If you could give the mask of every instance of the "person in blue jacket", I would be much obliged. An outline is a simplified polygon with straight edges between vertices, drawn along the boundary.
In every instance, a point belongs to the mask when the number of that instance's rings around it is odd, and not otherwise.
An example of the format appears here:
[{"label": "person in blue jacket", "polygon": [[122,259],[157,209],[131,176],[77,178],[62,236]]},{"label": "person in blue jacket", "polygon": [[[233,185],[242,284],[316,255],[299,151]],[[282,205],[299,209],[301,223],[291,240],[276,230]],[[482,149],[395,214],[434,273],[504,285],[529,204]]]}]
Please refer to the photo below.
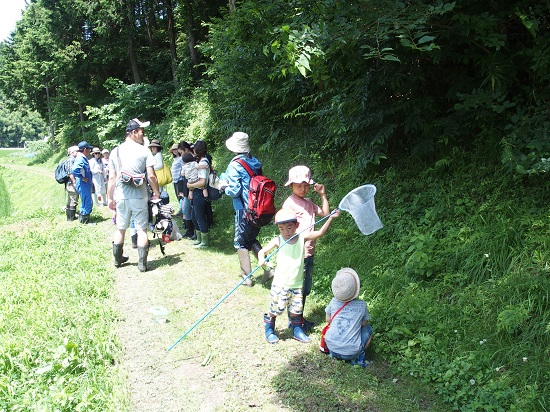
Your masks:
[{"label": "person in blue jacket", "polygon": [[249,137],[245,132],[235,132],[230,138],[226,140],[226,147],[236,155],[230,162],[224,174],[223,182],[221,188],[225,194],[232,198],[233,206],[235,211],[234,218],[234,245],[238,255],[243,278],[246,278],[245,285],[250,287],[253,286],[252,280],[247,277],[251,270],[251,264],[249,252],[251,249],[256,256],[262,247],[257,238],[260,229],[250,224],[245,217],[246,209],[248,205],[248,194],[250,181],[251,177],[243,166],[238,163],[235,159],[243,159],[255,174],[261,174],[262,164],[258,159],[250,154]]},{"label": "person in blue jacket", "polygon": [[89,223],[93,205],[92,196],[92,174],[88,160],[90,154],[93,147],[84,140],[77,145],[79,150],[72,165],[72,173],[76,179],[76,183],[75,187],[81,199],[81,206],[79,216],[79,221],[84,224]]}]

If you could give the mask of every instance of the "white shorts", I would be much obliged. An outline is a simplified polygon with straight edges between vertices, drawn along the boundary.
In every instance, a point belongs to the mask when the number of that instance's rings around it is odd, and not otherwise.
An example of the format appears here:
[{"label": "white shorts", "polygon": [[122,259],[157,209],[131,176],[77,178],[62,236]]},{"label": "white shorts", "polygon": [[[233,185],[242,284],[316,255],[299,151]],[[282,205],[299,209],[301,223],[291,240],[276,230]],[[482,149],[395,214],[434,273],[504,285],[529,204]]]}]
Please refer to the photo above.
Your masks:
[{"label": "white shorts", "polygon": [[116,204],[116,225],[119,230],[125,230],[129,228],[133,218],[134,227],[139,230],[140,229],[147,230],[149,220],[148,205],[147,199],[127,199],[123,200],[118,200]]}]

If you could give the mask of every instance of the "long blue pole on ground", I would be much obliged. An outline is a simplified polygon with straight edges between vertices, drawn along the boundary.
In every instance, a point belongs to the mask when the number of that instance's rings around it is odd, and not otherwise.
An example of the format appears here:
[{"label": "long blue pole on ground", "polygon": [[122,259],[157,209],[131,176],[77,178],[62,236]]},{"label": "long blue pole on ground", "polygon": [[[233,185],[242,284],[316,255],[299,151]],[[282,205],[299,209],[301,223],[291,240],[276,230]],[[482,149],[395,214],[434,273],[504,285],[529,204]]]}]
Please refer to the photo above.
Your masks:
[{"label": "long blue pole on ground", "polygon": [[[170,351],[183,339],[198,325],[227,298],[240,286],[256,272],[260,268],[259,264],[230,291],[225,295],[209,310],[198,320],[181,336],[166,350]],[[292,239],[296,236],[331,216],[335,211],[317,221],[312,225],[298,233],[297,233],[287,240],[274,251],[265,258],[266,262],[282,248],[285,245]]]}]

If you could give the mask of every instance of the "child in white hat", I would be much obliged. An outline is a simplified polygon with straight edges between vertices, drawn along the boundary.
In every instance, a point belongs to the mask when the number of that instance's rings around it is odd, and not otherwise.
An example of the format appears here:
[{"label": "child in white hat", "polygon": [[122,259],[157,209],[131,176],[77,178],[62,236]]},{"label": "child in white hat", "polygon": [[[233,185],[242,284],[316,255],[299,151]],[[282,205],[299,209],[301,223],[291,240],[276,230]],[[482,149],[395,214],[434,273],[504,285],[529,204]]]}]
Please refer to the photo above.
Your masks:
[{"label": "child in white hat", "polygon": [[332,289],[334,297],[326,308],[326,321],[331,324],[325,336],[325,340],[332,357],[343,360],[365,367],[369,364],[365,360],[365,352],[371,341],[373,330],[371,326],[367,324],[370,317],[365,301],[357,299],[360,289],[360,281],[356,271],[351,268],[343,268],[338,271],[332,282]]},{"label": "child in white hat", "polygon": [[317,239],[325,234],[331,223],[332,219],[340,215],[337,209],[319,230],[315,231],[296,233],[299,223],[294,212],[288,209],[280,209],[275,216],[275,222],[280,233],[277,237],[273,238],[267,245],[258,252],[258,263],[262,266],[265,262],[265,255],[273,249],[278,248],[277,257],[277,263],[270,292],[270,302],[269,311],[264,314],[265,332],[266,340],[273,345],[279,341],[275,331],[275,319],[288,309],[293,338],[304,343],[308,343],[312,340],[303,331],[303,314],[302,291],[303,279],[304,241]]},{"label": "child in white hat", "polygon": [[[313,230],[316,217],[324,217],[330,214],[330,209],[326,194],[324,185],[313,181],[311,177],[311,170],[306,166],[301,165],[290,168],[288,175],[288,181],[284,184],[291,187],[292,193],[283,204],[283,208],[287,208],[293,210],[296,214],[299,223],[303,230],[309,227],[308,231]],[[303,294],[303,305],[305,308],[306,298],[310,294],[312,287],[312,275],[316,240],[307,240],[305,244],[304,275]],[[319,196],[321,200],[320,206],[313,202],[310,198],[306,197],[310,190],[311,187]],[[312,328],[312,323],[304,319],[304,324],[306,329]]]}]

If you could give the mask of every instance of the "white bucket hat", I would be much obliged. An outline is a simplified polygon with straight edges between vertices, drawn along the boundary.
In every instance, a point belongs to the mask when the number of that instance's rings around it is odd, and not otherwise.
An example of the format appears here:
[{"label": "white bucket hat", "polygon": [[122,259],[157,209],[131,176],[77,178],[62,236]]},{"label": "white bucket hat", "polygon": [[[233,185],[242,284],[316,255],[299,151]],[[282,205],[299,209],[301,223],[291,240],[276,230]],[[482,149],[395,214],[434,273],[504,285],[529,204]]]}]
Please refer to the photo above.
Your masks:
[{"label": "white bucket hat", "polygon": [[231,152],[238,153],[250,153],[250,147],[248,141],[249,137],[246,133],[242,132],[235,132],[230,138],[226,140],[226,146]]},{"label": "white bucket hat", "polygon": [[347,268],[343,268],[336,272],[335,277],[332,282],[332,290],[335,297],[339,300],[343,302],[347,302],[357,298],[360,290],[360,280],[356,271],[349,267]]}]

